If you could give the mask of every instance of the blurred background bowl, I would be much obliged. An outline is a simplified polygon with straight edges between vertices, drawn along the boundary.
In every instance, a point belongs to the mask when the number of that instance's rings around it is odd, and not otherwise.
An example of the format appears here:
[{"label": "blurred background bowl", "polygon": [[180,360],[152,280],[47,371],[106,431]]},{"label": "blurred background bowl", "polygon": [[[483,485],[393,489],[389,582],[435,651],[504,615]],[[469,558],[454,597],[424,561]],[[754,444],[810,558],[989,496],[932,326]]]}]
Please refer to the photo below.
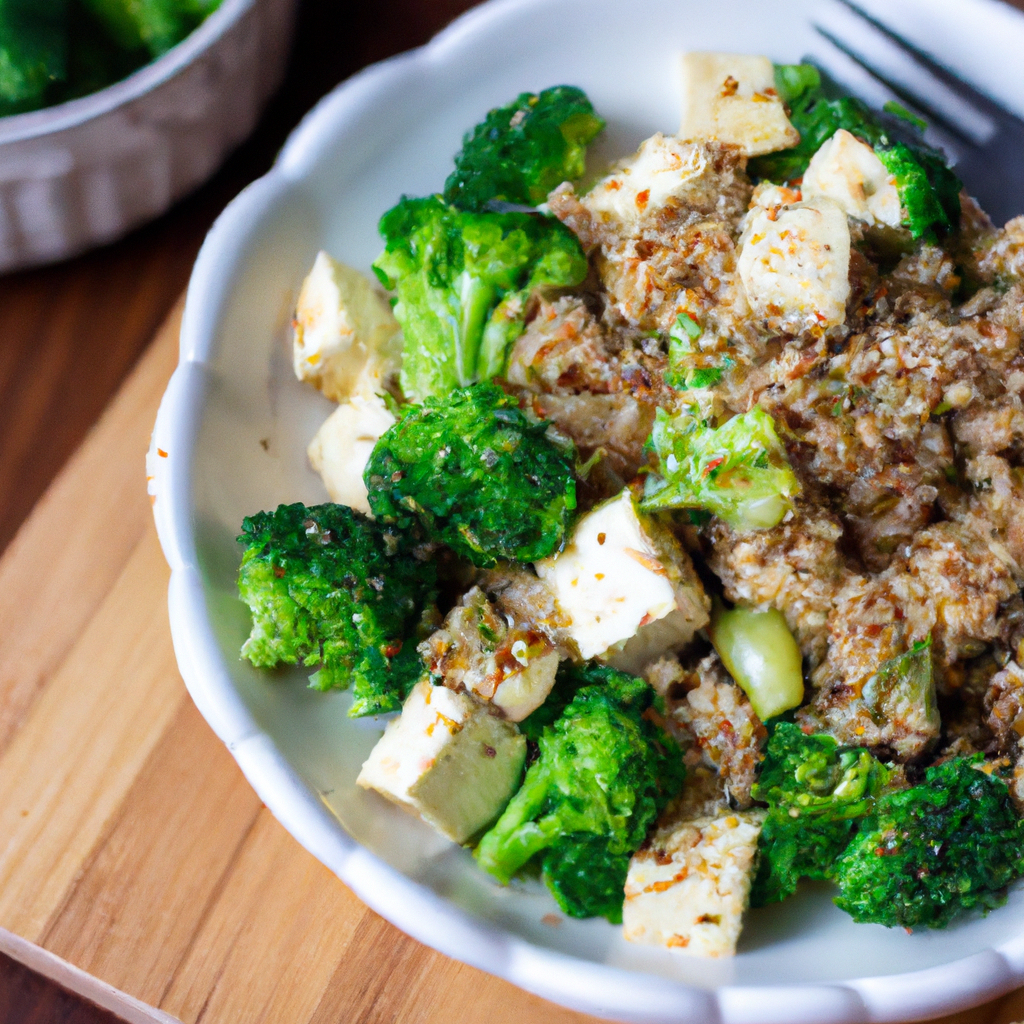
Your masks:
[{"label": "blurred background bowl", "polygon": [[111,241],[165,212],[173,203],[206,181],[235,147],[253,130],[266,101],[282,80],[290,46],[297,0],[223,0],[221,7],[175,48],[125,79],[88,96],[37,111],[0,118],[0,273],[54,262]]}]

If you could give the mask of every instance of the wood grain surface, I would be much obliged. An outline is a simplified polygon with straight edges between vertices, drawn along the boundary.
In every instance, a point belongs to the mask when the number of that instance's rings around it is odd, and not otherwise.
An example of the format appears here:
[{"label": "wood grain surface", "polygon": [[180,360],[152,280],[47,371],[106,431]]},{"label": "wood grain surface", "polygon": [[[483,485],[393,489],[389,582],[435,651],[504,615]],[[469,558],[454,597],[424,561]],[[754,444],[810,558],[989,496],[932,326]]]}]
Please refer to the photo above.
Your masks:
[{"label": "wood grain surface", "polygon": [[[262,805],[187,696],[175,666],[166,614],[168,571],[159,550],[143,485],[143,457],[160,395],[176,361],[176,312],[74,458],[55,481],[0,561],[0,816],[0,928],[6,928],[187,1024],[338,1024],[580,1024],[588,1020],[435,953],[396,930],[367,908],[289,836]],[[1024,1016],[1024,991],[948,1019],[945,1024],[1007,1024]],[[3,1016],[0,1000],[0,1022],[18,1024],[47,1017]]]}]

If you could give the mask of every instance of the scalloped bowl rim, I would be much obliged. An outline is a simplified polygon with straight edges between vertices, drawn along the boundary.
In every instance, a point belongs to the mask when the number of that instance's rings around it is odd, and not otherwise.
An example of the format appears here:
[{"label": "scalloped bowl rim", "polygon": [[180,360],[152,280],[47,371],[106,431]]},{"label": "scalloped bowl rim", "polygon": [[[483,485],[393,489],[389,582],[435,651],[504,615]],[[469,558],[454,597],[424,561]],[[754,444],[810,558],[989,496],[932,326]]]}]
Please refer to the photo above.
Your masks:
[{"label": "scalloped bowl rim", "polygon": [[[479,920],[399,872],[353,840],[260,727],[235,690],[212,630],[197,555],[192,508],[192,462],[209,375],[204,364],[216,346],[217,332],[235,282],[239,254],[244,253],[267,212],[300,183],[322,149],[380,95],[423,61],[437,61],[446,51],[471,44],[476,34],[504,19],[544,5],[545,0],[491,0],[463,15],[425,46],[364,69],[323,98],[294,131],[270,172],[247,188],[225,209],[203,244],[190,281],[181,332],[180,361],[161,403],[150,449],[154,511],[160,541],[171,568],[169,607],[174,648],[184,681],[199,710],[231,752],[256,793],[291,835],[372,908],[411,936],[449,956],[503,978],[524,989],[574,1009],[617,1020],[636,1022],[697,1022],[780,1024],[858,1024],[920,1019],[958,1011],[1008,991],[1024,982],[1024,929],[1004,943],[945,964],[907,973],[822,983],[723,986],[709,991],[669,979],[589,962],[537,946]],[[1003,10],[997,0],[935,0],[963,12],[965,5],[990,14]],[[227,0],[222,12],[253,0]],[[173,458],[155,458],[158,447],[175,453]]]}]

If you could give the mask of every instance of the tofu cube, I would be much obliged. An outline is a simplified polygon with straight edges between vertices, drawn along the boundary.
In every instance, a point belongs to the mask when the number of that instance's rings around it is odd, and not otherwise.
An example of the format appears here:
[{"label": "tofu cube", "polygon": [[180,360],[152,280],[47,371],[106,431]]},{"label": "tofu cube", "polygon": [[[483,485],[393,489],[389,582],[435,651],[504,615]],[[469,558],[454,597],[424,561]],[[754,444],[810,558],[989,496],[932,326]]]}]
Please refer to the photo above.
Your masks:
[{"label": "tofu cube", "polygon": [[481,700],[488,702],[503,718],[519,722],[543,703],[553,687],[560,656],[548,638],[528,625],[501,614],[479,587],[472,587],[448,614],[442,627],[420,645],[419,650],[432,677],[442,679],[447,687],[457,691],[468,691]]},{"label": "tofu cube", "polygon": [[798,334],[807,331],[817,334],[844,322],[850,289],[849,278],[851,239],[846,213],[835,201],[824,197],[783,205],[762,205],[793,194],[788,190],[772,187],[759,193],[759,201],[747,215],[737,265],[751,308],[776,332]]},{"label": "tofu cube", "polygon": [[293,367],[297,378],[311,383],[332,400],[341,402],[358,393],[369,395],[382,390],[388,377],[397,372],[401,355],[401,334],[387,300],[363,274],[320,251],[300,291],[293,323]]},{"label": "tofu cube", "polygon": [[762,810],[735,812],[723,806],[718,812],[682,819],[669,815],[658,827],[652,837],[631,859],[626,881],[623,914],[623,935],[629,941],[659,945],[708,958],[734,955],[750,893],[760,830],[765,816]]},{"label": "tofu cube", "polygon": [[680,205],[690,185],[707,171],[707,154],[701,146],[688,143],[658,133],[642,143],[636,155],[618,164],[617,169],[596,184],[583,198],[582,202],[599,221],[618,222],[629,227],[667,207]]},{"label": "tofu cube", "polygon": [[345,505],[365,514],[370,514],[367,489],[363,481],[363,473],[377,440],[394,424],[395,419],[379,395],[372,394],[368,396],[358,395],[340,405],[323,424],[306,450],[312,467],[322,478],[332,501]]},{"label": "tofu cube", "polygon": [[543,645],[540,651],[534,654],[524,639],[513,642],[510,648],[513,658],[517,658],[516,667],[503,673],[502,679],[495,690],[492,702],[509,721],[520,722],[544,703],[553,688],[560,659],[559,654],[548,645]]},{"label": "tofu cube", "polygon": [[484,705],[465,693],[458,693],[421,679],[406,700],[399,718],[390,722],[359,773],[357,784],[378,793],[419,817],[455,843],[464,844],[498,818],[520,783],[526,754],[526,742],[516,726],[489,713]]},{"label": "tofu cube", "polygon": [[560,553],[535,565],[538,575],[553,591],[557,607],[568,622],[567,631],[584,659],[599,657],[624,671],[637,672],[669,650],[684,646],[708,620],[709,601],[688,557],[673,536],[639,512],[629,489],[591,511],[579,521],[570,541]]},{"label": "tofu cube", "polygon": [[761,56],[700,52],[690,52],[681,57],[683,113],[678,136],[685,141],[714,140],[738,147],[746,156],[754,156],[788,148],[799,144],[800,136],[787,117],[784,105],[775,88],[773,64],[767,57]]},{"label": "tofu cube", "polygon": [[902,221],[901,203],[895,177],[891,175],[873,149],[845,129],[840,129],[822,145],[812,158],[802,180],[803,199],[828,198],[837,203],[847,215],[870,225],[880,224],[898,228]]}]

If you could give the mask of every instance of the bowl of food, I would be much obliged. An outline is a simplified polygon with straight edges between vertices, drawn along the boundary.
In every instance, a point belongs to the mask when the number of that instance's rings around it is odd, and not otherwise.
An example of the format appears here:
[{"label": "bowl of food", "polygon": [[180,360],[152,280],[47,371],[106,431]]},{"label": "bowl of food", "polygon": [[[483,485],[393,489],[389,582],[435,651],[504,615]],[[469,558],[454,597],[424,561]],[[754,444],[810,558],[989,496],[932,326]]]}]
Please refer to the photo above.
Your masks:
[{"label": "bowl of food", "polygon": [[[954,1012],[1022,982],[1024,938],[1019,922],[1024,831],[1018,807],[1019,609],[1014,432],[1021,307],[1021,226],[993,227],[903,110],[886,115],[834,92],[811,63],[822,5],[792,2],[781,21],[740,0],[717,7],[507,0],[474,10],[427,47],[358,74],[308,115],[272,170],[229,206],[203,246],[189,289],[180,362],[161,406],[148,463],[157,525],[172,570],[170,608],[176,655],[193,698],[274,815],[369,905],[426,944],[570,1007],[625,1021],[897,1021]],[[970,53],[982,40],[1010,67],[1021,24],[992,33],[1003,6],[980,1],[929,11],[928,30]]]},{"label": "bowl of food", "polygon": [[295,10],[295,0],[223,0],[220,6],[171,2],[135,5],[74,3],[13,4],[0,28],[0,51],[9,70],[0,86],[0,272],[52,262],[115,239],[160,214],[211,176],[228,153],[250,133],[264,104],[284,74]]}]

